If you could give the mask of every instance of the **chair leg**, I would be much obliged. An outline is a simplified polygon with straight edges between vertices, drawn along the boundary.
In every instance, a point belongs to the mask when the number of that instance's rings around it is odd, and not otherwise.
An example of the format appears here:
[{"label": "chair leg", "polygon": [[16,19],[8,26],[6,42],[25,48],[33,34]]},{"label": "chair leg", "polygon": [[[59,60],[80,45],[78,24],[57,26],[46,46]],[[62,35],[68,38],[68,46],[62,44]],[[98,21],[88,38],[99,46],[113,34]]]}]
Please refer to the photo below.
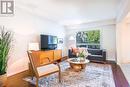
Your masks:
[{"label": "chair leg", "polygon": [[38,87],[38,78],[36,78],[36,87]]},{"label": "chair leg", "polygon": [[58,74],[59,72],[59,81],[61,84],[61,72],[59,70]]},{"label": "chair leg", "polygon": [[33,76],[31,76],[32,81],[33,80]]},{"label": "chair leg", "polygon": [[31,74],[31,79],[33,80],[34,75],[32,71]]},{"label": "chair leg", "polygon": [[33,80],[34,75],[31,73],[31,80]]}]

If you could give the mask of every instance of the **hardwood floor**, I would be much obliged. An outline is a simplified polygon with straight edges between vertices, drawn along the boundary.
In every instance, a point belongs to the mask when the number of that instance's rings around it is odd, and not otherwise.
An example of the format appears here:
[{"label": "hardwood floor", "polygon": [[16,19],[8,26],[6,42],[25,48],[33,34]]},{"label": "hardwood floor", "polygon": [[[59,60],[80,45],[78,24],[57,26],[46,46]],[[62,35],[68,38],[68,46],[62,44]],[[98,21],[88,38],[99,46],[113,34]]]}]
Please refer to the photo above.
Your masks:
[{"label": "hardwood floor", "polygon": [[29,76],[29,71],[28,70],[23,72],[22,72],[12,76],[8,77],[7,82],[7,87],[36,87],[23,80],[23,78]]},{"label": "hardwood floor", "polygon": [[113,68],[113,73],[116,87],[130,87],[130,86],[123,73],[119,65],[111,66],[113,67],[112,70]]},{"label": "hardwood floor", "polygon": [[[20,73],[19,73],[15,75],[8,77],[8,82],[7,87],[35,87],[35,86],[30,84],[27,82],[23,80],[23,78],[28,76],[29,75],[29,71],[25,71]],[[112,69],[115,82],[116,87],[130,87],[128,83],[128,82],[124,76],[124,75],[119,65],[115,65],[117,64],[110,62],[106,62],[109,63],[112,67]]]}]

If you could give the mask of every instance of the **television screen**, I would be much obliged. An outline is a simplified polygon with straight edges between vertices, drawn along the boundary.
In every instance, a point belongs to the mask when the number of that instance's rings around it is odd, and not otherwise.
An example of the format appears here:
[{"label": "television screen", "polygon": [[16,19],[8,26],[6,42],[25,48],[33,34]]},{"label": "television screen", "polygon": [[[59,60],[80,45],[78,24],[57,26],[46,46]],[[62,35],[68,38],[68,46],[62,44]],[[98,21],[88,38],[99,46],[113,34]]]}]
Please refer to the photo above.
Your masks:
[{"label": "television screen", "polygon": [[50,49],[56,49],[57,47],[57,41],[58,43],[57,39],[58,41],[57,36],[47,35],[41,35],[41,49],[45,50],[45,49],[49,50]]},{"label": "television screen", "polygon": [[48,44],[53,44],[53,36],[48,35]]},{"label": "television screen", "polygon": [[58,39],[57,36],[53,36],[53,44],[57,44],[58,43]]},{"label": "television screen", "polygon": [[57,44],[58,41],[56,40],[58,40],[57,37],[58,36],[54,36],[48,35],[48,44]]}]

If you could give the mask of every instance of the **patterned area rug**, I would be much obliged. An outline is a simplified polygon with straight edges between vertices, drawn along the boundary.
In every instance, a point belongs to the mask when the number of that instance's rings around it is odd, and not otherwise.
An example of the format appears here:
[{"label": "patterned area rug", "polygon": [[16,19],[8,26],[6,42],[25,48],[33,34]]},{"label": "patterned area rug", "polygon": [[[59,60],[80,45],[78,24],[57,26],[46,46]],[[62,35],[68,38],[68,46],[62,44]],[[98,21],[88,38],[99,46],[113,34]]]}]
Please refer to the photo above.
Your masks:
[{"label": "patterned area rug", "polygon": [[[60,63],[60,64],[62,71],[62,81],[60,84],[58,81],[58,75],[57,73],[46,77],[41,78],[39,81],[39,87],[115,87],[115,85],[112,72],[111,66],[106,64],[89,63],[87,64],[86,69],[78,72],[76,72],[72,70],[67,62],[64,62]],[[31,84],[35,84],[35,77],[32,81],[30,77],[26,77],[28,78],[24,78],[24,80],[30,82]]]}]

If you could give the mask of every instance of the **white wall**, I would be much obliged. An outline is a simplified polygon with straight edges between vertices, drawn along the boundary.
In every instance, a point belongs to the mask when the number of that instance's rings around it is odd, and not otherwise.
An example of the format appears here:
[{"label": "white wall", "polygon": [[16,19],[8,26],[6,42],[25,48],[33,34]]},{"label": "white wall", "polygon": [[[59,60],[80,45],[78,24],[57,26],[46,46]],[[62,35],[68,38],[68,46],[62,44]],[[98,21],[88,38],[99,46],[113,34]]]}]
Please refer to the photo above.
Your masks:
[{"label": "white wall", "polygon": [[107,53],[107,60],[115,60],[116,48],[116,28],[115,24],[112,23],[114,22],[106,22],[104,25],[104,22],[99,22],[95,23],[91,23],[88,25],[89,24],[75,25],[73,27],[71,26],[65,27],[67,28],[66,31],[66,37],[67,35],[66,39],[67,37],[66,41],[67,40],[66,42],[68,42],[67,47],[69,48],[73,46],[73,48],[76,44],[76,43],[75,41],[71,41],[71,43],[69,43],[69,37],[71,36],[75,36],[76,32],[81,31],[94,30],[92,29],[96,30],[96,29],[100,30],[101,34],[101,38],[100,36],[101,42],[101,47],[102,49],[106,49]]},{"label": "white wall", "polygon": [[130,63],[130,52],[129,54],[130,50],[129,52],[130,48],[130,22],[127,20],[130,20],[130,18],[126,18],[120,22],[118,22],[116,26],[117,30],[116,33],[117,33],[116,37],[117,45],[117,56],[118,62],[119,64],[124,63]]},{"label": "white wall", "polygon": [[130,57],[129,53],[130,45],[129,47],[130,42],[130,38],[129,40],[130,34],[130,17],[129,19],[130,15],[129,13],[130,11],[130,0],[121,0],[120,4],[118,8],[117,16],[116,31],[116,42],[117,56],[117,60],[118,64],[125,63],[129,63],[130,61]]},{"label": "white wall", "polygon": [[[27,11],[19,8],[15,8],[16,12],[15,12],[14,16],[10,17],[0,17],[0,25],[4,26],[8,29],[14,32],[13,42],[12,43],[13,45],[9,56],[8,67],[7,71],[8,75],[9,76],[14,74],[25,70],[28,69],[28,57],[26,52],[28,47],[28,44],[31,42],[39,42],[40,34],[46,34],[55,35],[59,37],[64,39],[65,36],[64,32],[64,28],[56,23],[52,21],[47,19],[43,19],[42,17],[38,16]],[[65,45],[63,43],[62,45],[58,47],[64,49]],[[64,53],[63,55],[65,55]]]}]

